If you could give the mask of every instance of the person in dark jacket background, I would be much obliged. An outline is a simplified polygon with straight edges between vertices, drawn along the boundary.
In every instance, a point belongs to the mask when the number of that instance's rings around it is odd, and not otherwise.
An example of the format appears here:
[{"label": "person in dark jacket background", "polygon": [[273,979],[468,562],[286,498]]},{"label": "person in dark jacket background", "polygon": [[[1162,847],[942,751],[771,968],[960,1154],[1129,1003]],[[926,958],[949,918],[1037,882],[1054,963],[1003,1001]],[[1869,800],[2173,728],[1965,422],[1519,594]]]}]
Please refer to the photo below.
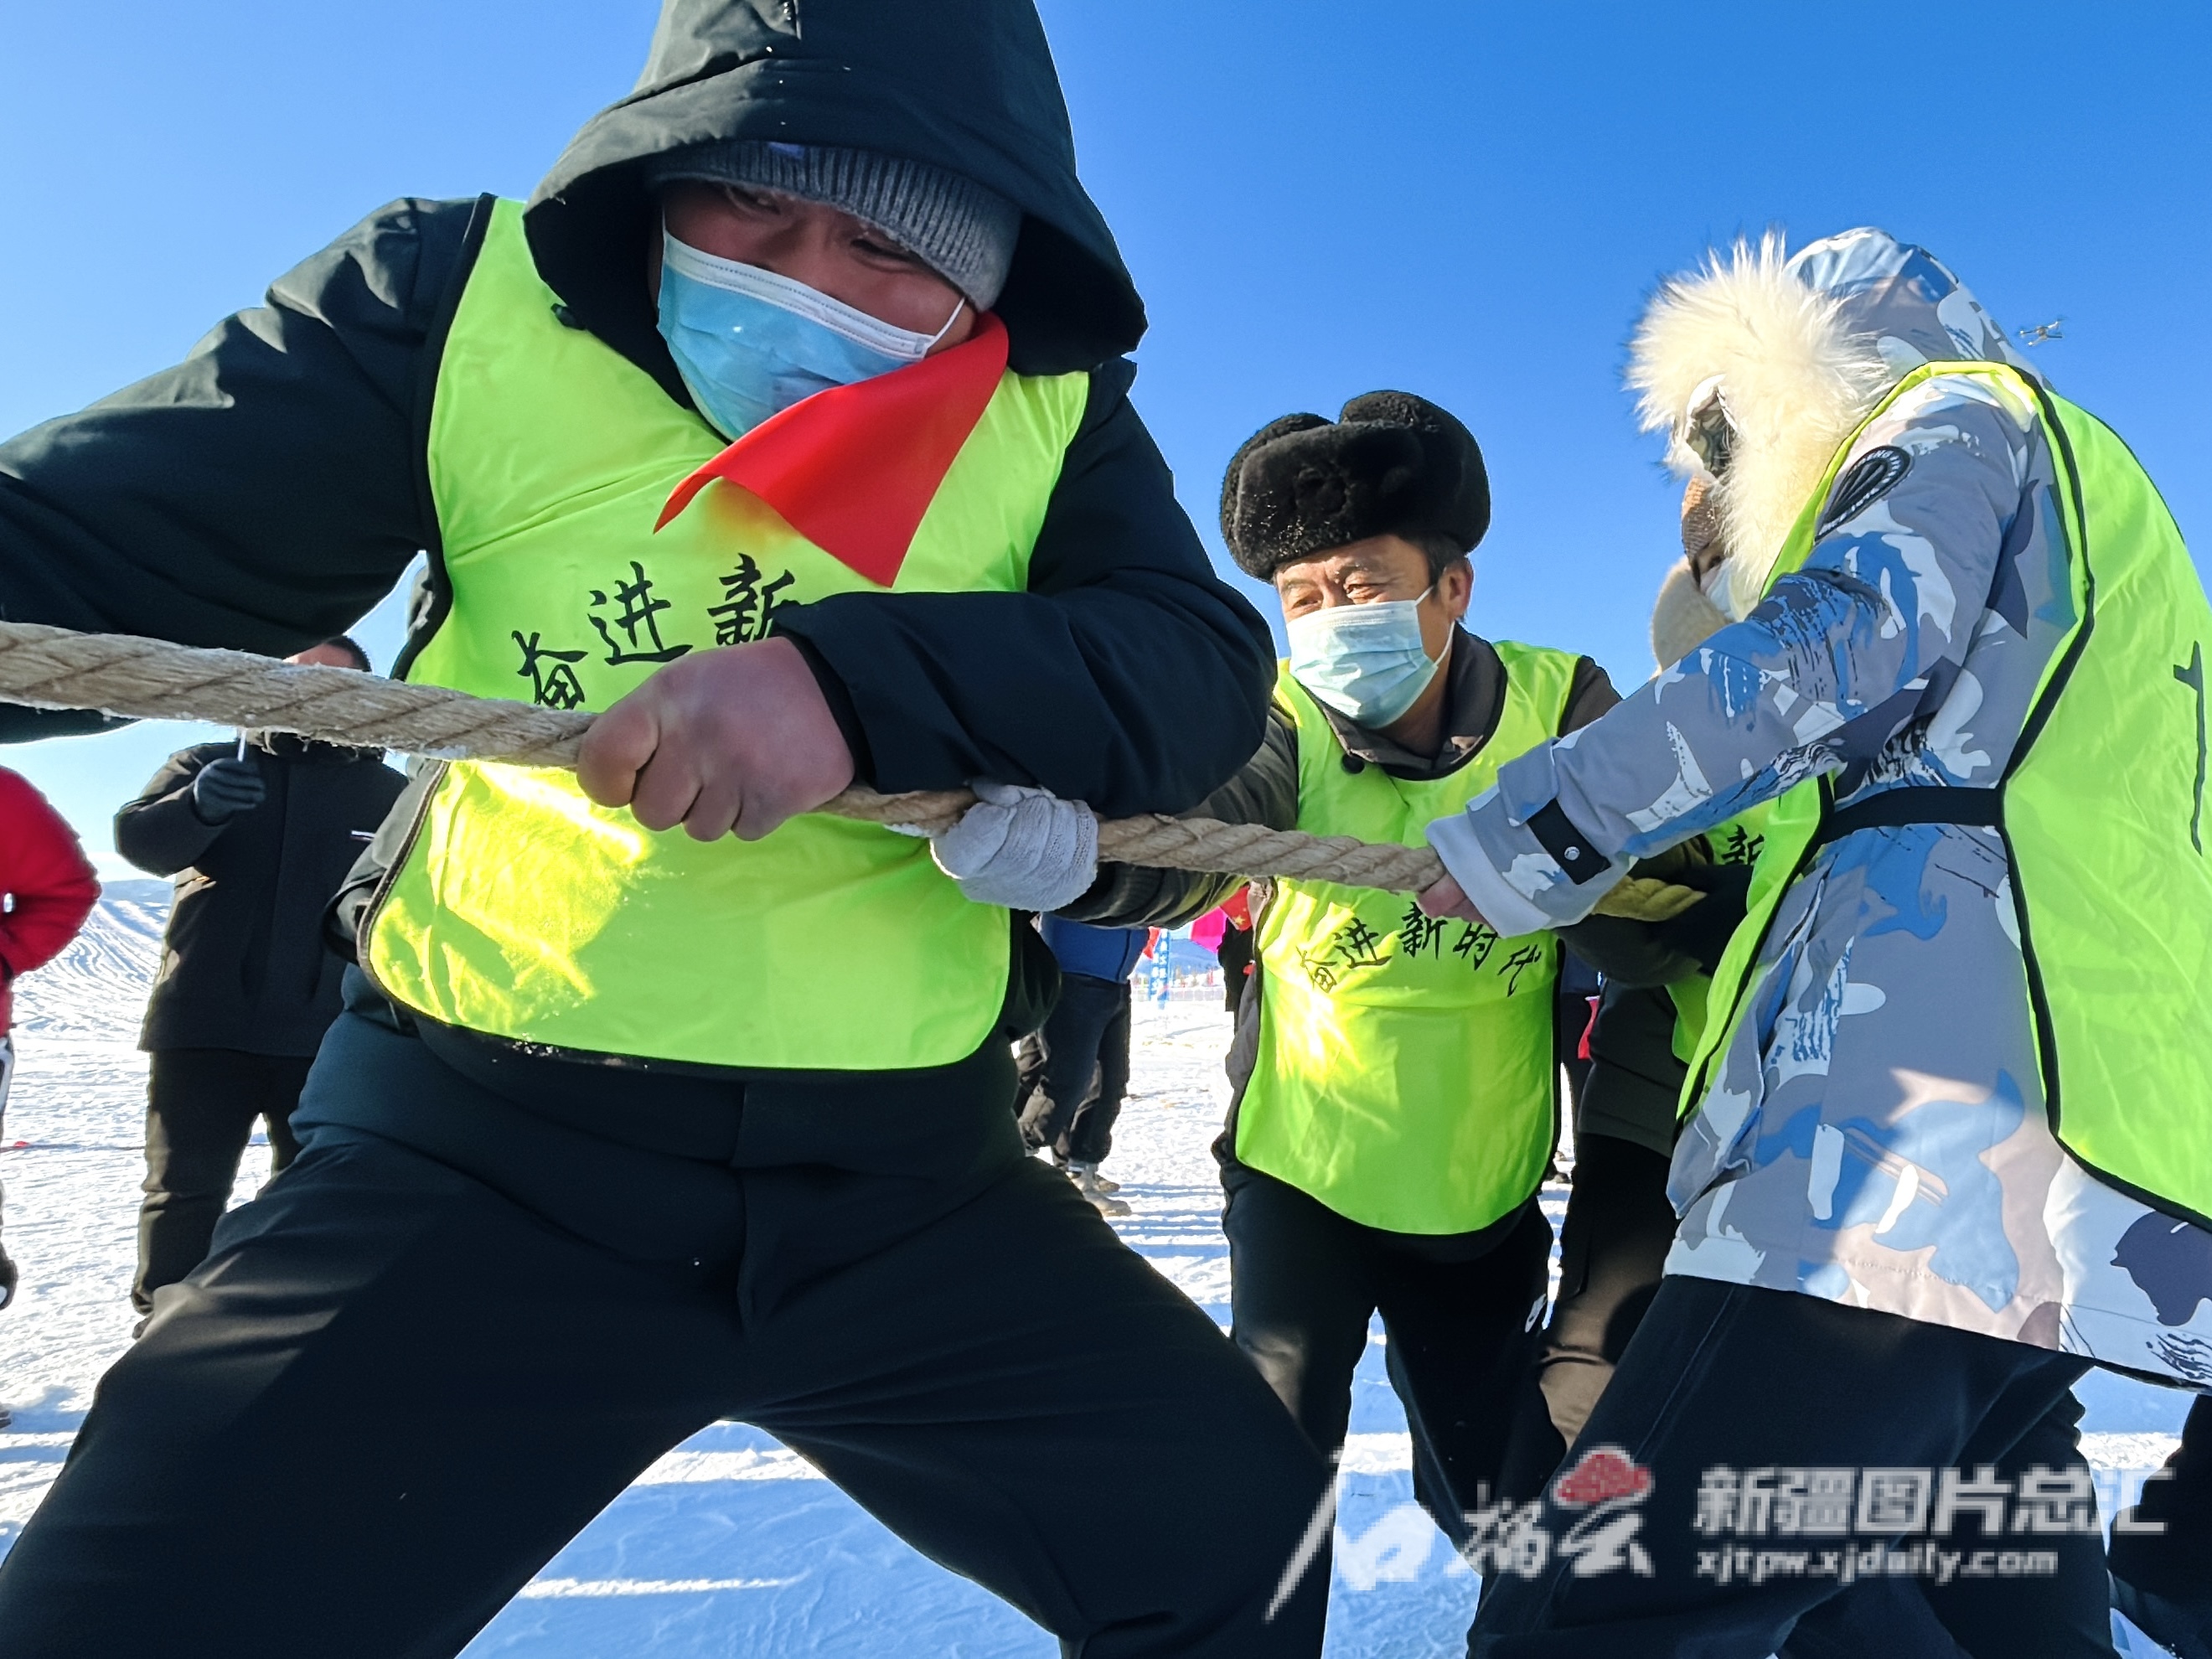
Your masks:
[{"label": "person in dark jacket background", "polygon": [[[1271,1659],[1318,1651],[1327,1575],[1283,1577],[1328,1485],[1328,1470],[1218,1328],[1024,1149],[1010,1109],[1012,1037],[1040,1024],[1052,964],[1012,903],[949,878],[949,853],[814,811],[853,782],[889,792],[978,786],[1012,845],[1040,789],[1112,816],[1188,809],[1260,744],[1272,671],[1266,625],[1212,571],[1128,392],[1144,307],[1075,164],[1064,97],[1031,0],[666,0],[636,88],[584,126],[531,200],[399,202],[278,281],[265,307],[216,327],[183,365],[0,447],[0,607],[9,617],[287,653],[350,625],[428,550],[431,592],[398,675],[595,713],[574,775],[465,762],[426,767],[386,823],[339,912],[359,961],[295,1117],[302,1153],[216,1240],[104,1382],[66,1468],[0,1567],[0,1646],[10,1653],[125,1651],[158,1629],[170,1651],[360,1659],[453,1654],[629,1480],[700,1425],[735,1416],[772,1432],[923,1553],[1005,1597],[1091,1659]],[[0,712],[0,736],[53,732],[69,721]]]},{"label": "person in dark jacket background", "polygon": [[[158,977],[149,997],[139,1046],[150,1054],[145,1146],[146,1170],[131,1303],[144,1316],[157,1291],[184,1278],[204,1258],[257,1119],[266,1122],[272,1176],[289,1165],[299,1150],[289,1121],[318,1047],[340,1008],[343,961],[325,945],[324,917],[344,879],[405,785],[379,750],[343,747],[263,732],[241,744],[209,743],[175,753],[114,821],[117,848],[137,866],[177,882]],[[340,636],[287,659],[367,672],[372,665],[358,643]]]},{"label": "person in dark jacket background", "polygon": [[[14,981],[52,959],[76,935],[98,898],[100,885],[73,830],[32,784],[15,772],[0,768],[0,1124],[3,1122],[15,1057],[11,1034]],[[0,1309],[14,1301],[19,1269],[3,1247],[0,1249]],[[0,1428],[9,1421],[5,1409],[0,1409]]]},{"label": "person in dark jacket background", "polygon": [[1147,928],[1098,928],[1048,914],[1042,921],[1042,933],[1061,969],[1061,994],[1042,1032],[1046,1054],[1036,1099],[1024,1119],[1024,1133],[1031,1146],[1048,1149],[1088,1200],[1107,1215],[1127,1215],[1129,1206],[1113,1196],[1119,1184],[1102,1178],[1098,1168],[1111,1150],[1111,1130],[1123,1102],[1130,1074],[1131,973],[1147,946]]}]

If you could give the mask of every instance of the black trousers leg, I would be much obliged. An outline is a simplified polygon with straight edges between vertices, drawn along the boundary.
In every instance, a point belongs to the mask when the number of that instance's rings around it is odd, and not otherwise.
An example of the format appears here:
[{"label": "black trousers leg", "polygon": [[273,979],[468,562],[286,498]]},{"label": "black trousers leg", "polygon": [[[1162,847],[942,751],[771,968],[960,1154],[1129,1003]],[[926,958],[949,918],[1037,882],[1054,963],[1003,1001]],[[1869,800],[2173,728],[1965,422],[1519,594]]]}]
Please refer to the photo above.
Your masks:
[{"label": "black trousers leg", "polygon": [[1079,974],[1064,975],[1060,998],[1042,1030],[1048,1053],[1039,1086],[1045,1101],[1031,1133],[1044,1146],[1054,1146],[1067,1135],[1099,1073],[1100,1044],[1118,1006],[1126,1011],[1127,988]]},{"label": "black trousers leg", "polygon": [[1668,1158],[1614,1136],[1590,1133],[1578,1139],[1571,1189],[1561,1232],[1561,1279],[1559,1293],[1539,1346],[1534,1370],[1536,1394],[1522,1415],[1508,1462],[1503,1490],[1517,1498],[1533,1496],[1550,1476],[1567,1447],[1581,1431],[1656,1293],[1677,1222],[1666,1194]]},{"label": "black trousers leg", "polygon": [[[756,1358],[740,1412],[784,1439],[917,1548],[993,1589],[1091,1659],[1317,1653],[1328,1577],[1324,1557],[1271,1624],[1265,1614],[1328,1486],[1328,1470],[1251,1369],[1204,1313],[1159,1280],[1064,1179],[1027,1160],[975,1200],[901,1245],[807,1288],[777,1313],[748,1350]],[[1036,1262],[1052,1263],[1054,1295],[1036,1296]]]},{"label": "black trousers leg", "polygon": [[139,1221],[139,1264],[131,1298],[141,1313],[150,1310],[154,1291],[183,1279],[206,1255],[216,1225],[227,1206],[256,1118],[269,1119],[273,1165],[280,1169],[296,1148],[288,1122],[311,1062],[222,1049],[181,1049],[155,1052],[150,1058],[145,1150],[147,1170]]},{"label": "black trousers leg", "polygon": [[1388,1335],[1388,1370],[1407,1412],[1413,1443],[1416,1496],[1449,1538],[1465,1542],[1467,1513],[1483,1506],[1498,1490],[1519,1401],[1527,1389],[1537,1324],[1547,1294],[1552,1230],[1540,1206],[1533,1202],[1492,1249],[1469,1262],[1437,1262],[1394,1251],[1382,1258],[1376,1271],[1380,1308]]},{"label": "black trousers leg", "polygon": [[1097,1090],[1081,1106],[1067,1134],[1070,1160],[1102,1164],[1112,1151],[1111,1132],[1124,1103],[1131,1075],[1131,994],[1126,982],[1119,988],[1118,1005],[1100,1035],[1098,1048],[1098,1082]]},{"label": "black trousers leg", "polygon": [[[596,1243],[416,1150],[325,1120],[290,1170],[218,1227],[214,1254],[167,1295],[147,1335],[108,1374],[58,1482],[0,1570],[0,1650],[14,1659],[97,1659],[143,1650],[195,1659],[434,1659],[453,1654],[564,1543],[660,1452],[715,1417],[739,1414],[780,1431],[921,1548],[1044,1620],[1086,1659],[1294,1659],[1318,1651],[1327,1577],[1311,1574],[1267,1616],[1327,1485],[1325,1467],[1231,1345],[1060,1179],[1012,1153],[939,1204],[915,1177],[850,1174],[811,1163],[762,1170],[696,1165],[686,1177],[704,1238],[770,1237],[787,1264],[757,1263],[734,1243],[647,1259]],[[349,1087],[403,1091],[446,1128],[504,1109],[398,1036],[338,1054]],[[618,1222],[625,1201],[651,1210],[631,1232],[650,1247],[671,1226],[666,1195],[578,1136],[605,1188],[579,1199],[578,1225]],[[564,1132],[537,1138],[517,1188],[566,1192]],[[1004,1066],[979,1070],[972,1112],[1006,1136]],[[740,1186],[750,1225],[723,1229],[697,1181]],[[1055,1295],[1033,1296],[1036,1261],[1054,1262]]]},{"label": "black trousers leg", "polygon": [[[1869,1653],[1929,1656],[1931,1659],[2014,1659],[2020,1655],[2107,1652],[2109,1634],[2101,1564],[2092,1551],[2076,1547],[2067,1552],[2057,1574],[1982,1577],[1962,1572],[1946,1583],[1923,1577],[1863,1580],[1807,1613],[1780,1650],[1780,1659],[1854,1659]],[[2093,1489],[2092,1475],[2079,1449],[2077,1429],[2081,1407],[2069,1393],[2008,1447],[1994,1444],[2012,1431],[2002,1425],[1961,1450],[1959,1467],[1968,1470],[1987,1464],[2015,1492],[2023,1477],[2041,1480],[2054,1474],[2070,1477],[2083,1492]],[[2034,1536],[1988,1530],[1975,1516],[1960,1521],[1951,1543],[1965,1553],[1978,1548],[2015,1552],[2048,1541]]]},{"label": "black trousers leg", "polygon": [[[2212,1615],[2212,1396],[2198,1396],[2185,1419],[2179,1446],[2167,1462],[2161,1477],[2145,1483],[2140,1501],[2115,1528],[2110,1547],[2111,1571],[2134,1586],[2161,1596],[2203,1605]],[[2161,1525],[2161,1533],[2138,1529]]]},{"label": "black trousers leg", "polygon": [[2117,1518],[2109,1549],[2115,1604],[2147,1632],[2189,1659],[2212,1655],[2212,1397],[2199,1396],[2186,1416],[2180,1443],[2159,1475],[2145,1484],[2138,1504]]},{"label": "black trousers leg", "polygon": [[[2103,1654],[2111,1648],[2106,1562],[2095,1535],[2064,1539],[2057,1573],[2005,1579],[1960,1575],[1945,1585],[1922,1582],[1919,1587],[1945,1627],[1973,1659],[2005,1659],[2027,1653]],[[1965,1468],[1988,1463],[2018,1492],[2024,1477],[2068,1476],[2081,1491],[2093,1491],[2093,1475],[2080,1449],[2078,1428],[2083,1408],[2069,1390],[2009,1446],[1998,1444],[2011,1431],[2002,1416],[1962,1449],[1959,1462]],[[1978,1537],[1984,1547],[2015,1550],[2047,1545],[2049,1538],[2011,1530],[2001,1536],[1974,1520],[1960,1528],[1963,1536]]]},{"label": "black trousers leg", "polygon": [[1228,1172],[1223,1225],[1231,1255],[1232,1338],[1323,1456],[1337,1454],[1347,1432],[1353,1374],[1365,1350],[1376,1293],[1359,1228],[1300,1190],[1258,1171],[1241,1167]]},{"label": "black trousers leg", "polygon": [[[1692,1655],[1701,1659],[1764,1659],[1844,1586],[1813,1571],[1720,1578],[1717,1564],[1741,1551],[1839,1548],[1846,1540],[1747,1535],[1698,1525],[1711,1472],[1960,1468],[2007,1457],[2057,1408],[2087,1362],[2064,1355],[1788,1293],[1686,1278],[1668,1278],[1567,1460],[1571,1470],[1595,1448],[1613,1446],[1650,1474],[1649,1496],[1627,1510],[1650,1571],[1638,1571],[1625,1553],[1555,1549],[1526,1571],[1493,1571],[1469,1641],[1476,1659],[1532,1659],[1532,1656]],[[2028,1547],[2054,1552],[2070,1611],[2062,1619],[2048,1601],[2039,1656],[2109,1653],[2100,1605],[2075,1608],[2102,1564],[2101,1540],[2094,1533],[2035,1537]],[[1566,1540],[1595,1512],[1546,1496],[1536,1520],[1554,1540]],[[1979,1545],[1969,1525],[1959,1545]],[[1901,1641],[1888,1652],[1914,1655]]]},{"label": "black trousers leg", "polygon": [[453,1655],[556,1553],[660,1452],[721,1413],[732,1397],[739,1349],[726,1298],[707,1273],[638,1267],[544,1224],[483,1187],[410,1151],[363,1137],[317,1142],[261,1197],[224,1219],[214,1255],[162,1297],[162,1315],[107,1374],[57,1483],[0,1569],[0,1648],[15,1659],[92,1659],[137,1652],[257,1659],[312,1651],[339,1659]]},{"label": "black trousers leg", "polygon": [[264,1121],[270,1146],[270,1175],[279,1174],[296,1158],[301,1147],[290,1123],[313,1065],[312,1058],[265,1057],[262,1072]]}]

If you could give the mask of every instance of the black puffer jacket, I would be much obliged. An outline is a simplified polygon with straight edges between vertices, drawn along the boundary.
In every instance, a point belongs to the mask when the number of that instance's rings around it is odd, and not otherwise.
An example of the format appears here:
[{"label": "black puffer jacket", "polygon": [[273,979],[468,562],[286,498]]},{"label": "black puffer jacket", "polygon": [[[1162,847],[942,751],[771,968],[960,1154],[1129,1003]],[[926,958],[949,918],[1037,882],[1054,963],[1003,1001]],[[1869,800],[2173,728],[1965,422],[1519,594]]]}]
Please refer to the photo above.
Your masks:
[{"label": "black puffer jacket", "polygon": [[[702,141],[750,138],[874,149],[972,176],[1023,209],[1022,231],[998,311],[1018,372],[1089,374],[1088,404],[1044,512],[1023,592],[849,593],[778,608],[775,630],[800,646],[853,749],[860,781],[889,791],[957,787],[977,776],[1041,786],[1113,815],[1188,809],[1232,774],[1261,743],[1274,665],[1266,624],[1211,568],[1157,447],[1127,398],[1144,310],[1104,223],[1078,179],[1065,105],[1033,0],[666,1],[637,89],[586,125],[532,198],[524,225],[538,272],[561,297],[560,317],[653,377],[676,405],[690,401],[656,326],[645,266],[656,209],[638,179],[649,157]],[[491,216],[486,198],[395,202],[276,282],[264,306],[219,324],[182,364],[0,446],[0,617],[288,654],[343,630],[393,586],[420,549],[431,569],[410,651],[441,624],[450,600],[428,463],[429,422],[445,341]],[[94,728],[103,719],[0,707],[0,742]],[[1030,930],[1015,929],[1013,985],[1050,983],[1051,964]]]},{"label": "black puffer jacket", "polygon": [[[754,138],[876,149],[965,173],[1013,200],[1025,214],[1000,313],[1018,371],[1091,373],[1090,401],[1032,550],[1026,593],[849,593],[778,609],[777,630],[800,643],[854,751],[861,781],[890,791],[957,787],[976,775],[1040,785],[1112,814],[1188,808],[1233,772],[1261,742],[1273,653],[1261,618],[1212,571],[1156,447],[1127,398],[1144,310],[1103,222],[1079,182],[1058,79],[1032,0],[805,0],[769,6],[734,0],[667,0],[637,89],[586,125],[534,194],[525,222],[534,258],[570,321],[653,377],[677,404],[690,402],[657,327],[645,267],[655,209],[638,175],[650,156],[708,139]],[[395,202],[276,282],[264,307],[220,323],[182,364],[0,446],[0,617],[286,654],[342,632],[392,587],[419,549],[431,555],[424,629],[435,628],[447,599],[427,454],[431,406],[445,338],[490,216],[489,199]],[[96,728],[102,720],[0,707],[0,741]]]},{"label": "black puffer jacket", "polygon": [[324,944],[323,916],[343,878],[405,785],[401,774],[382,763],[381,751],[309,743],[283,734],[266,734],[247,746],[268,793],[259,805],[220,824],[208,825],[193,811],[191,785],[202,768],[236,752],[228,742],[200,745],[173,755],[139,797],[119,809],[114,828],[118,851],[143,870],[178,880],[159,975],[149,1002],[140,1046],[149,1050],[220,1048],[270,1055],[312,1056],[339,1008],[342,963]]}]

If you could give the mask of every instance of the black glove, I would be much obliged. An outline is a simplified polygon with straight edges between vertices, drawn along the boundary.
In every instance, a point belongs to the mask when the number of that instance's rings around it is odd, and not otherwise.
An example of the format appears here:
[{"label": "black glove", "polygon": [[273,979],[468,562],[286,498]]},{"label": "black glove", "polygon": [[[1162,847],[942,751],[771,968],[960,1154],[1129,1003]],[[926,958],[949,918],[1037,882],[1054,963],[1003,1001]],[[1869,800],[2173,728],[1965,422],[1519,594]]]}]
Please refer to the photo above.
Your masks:
[{"label": "black glove", "polygon": [[18,1283],[18,1268],[3,1249],[0,1249],[0,1308],[4,1308],[13,1302]]},{"label": "black glove", "polygon": [[193,812],[203,823],[212,825],[225,823],[258,806],[265,797],[265,787],[254,761],[228,758],[210,763],[196,775],[191,784],[191,802]]}]

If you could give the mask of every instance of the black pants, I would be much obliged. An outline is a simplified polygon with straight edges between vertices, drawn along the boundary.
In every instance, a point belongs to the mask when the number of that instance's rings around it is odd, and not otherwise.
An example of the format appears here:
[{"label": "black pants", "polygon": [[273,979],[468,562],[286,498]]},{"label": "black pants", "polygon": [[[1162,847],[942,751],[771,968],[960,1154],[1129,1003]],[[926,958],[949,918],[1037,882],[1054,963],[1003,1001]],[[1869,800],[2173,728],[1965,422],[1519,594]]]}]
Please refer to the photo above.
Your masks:
[{"label": "black pants", "polygon": [[150,1310],[154,1291],[183,1279],[206,1257],[216,1224],[228,1204],[240,1162],[258,1119],[266,1121],[272,1176],[291,1164],[300,1149],[289,1122],[313,1063],[310,1058],[262,1055],[228,1048],[159,1050],[150,1055],[145,1144],[146,1174],[138,1228],[138,1267],[130,1297],[141,1314]]},{"label": "black pants", "polygon": [[1223,977],[1225,1011],[1235,1015],[1239,1010],[1245,988],[1250,976],[1255,958],[1255,933],[1250,929],[1230,926],[1225,928],[1216,957]]},{"label": "black pants", "polygon": [[1527,1399],[1501,1486],[1505,1494],[1524,1499],[1538,1492],[1584,1426],[1656,1295],[1677,1223],[1665,1192],[1669,1160],[1658,1152],[1613,1136],[1589,1133],[1577,1139],[1571,1189],[1561,1231],[1561,1280],[1534,1363],[1537,1389]]},{"label": "black pants", "polygon": [[[2074,1428],[2081,1410],[2069,1392],[2087,1363],[2074,1357],[1778,1291],[1668,1277],[1534,1520],[1552,1547],[1510,1552],[1518,1566],[1492,1565],[1469,1645],[1477,1659],[1613,1656],[1818,1659],[1865,1653],[1893,1659],[2018,1659],[2111,1653],[2102,1545]],[[1820,1555],[1880,1541],[1878,1536],[1784,1535],[1771,1510],[1760,1531],[1729,1530],[1713,1500],[1716,1484],[1757,1472],[1769,1488],[1789,1472],[1976,1469],[1988,1464],[2011,1490],[2038,1464],[2079,1484],[2087,1532],[1996,1534],[1966,1518],[1934,1542],[1962,1553],[1990,1552],[1985,1575],[1961,1571],[1942,1587],[1925,1578],[1875,1577],[1844,1588]],[[1602,1473],[1592,1453],[1609,1446],[1649,1474],[1648,1495],[1601,1506],[1559,1496],[1574,1472]],[[2001,1552],[2050,1551],[2056,1571],[1997,1577]]]},{"label": "black pants", "polygon": [[[1130,1250],[1066,1182],[1026,1158],[1004,1103],[1012,1079],[1003,1039],[958,1065],[927,1072],[668,1080],[646,1090],[605,1069],[482,1053],[349,1013],[328,1037],[299,1115],[306,1151],[261,1198],[225,1218],[209,1261],[159,1297],[148,1334],[107,1375],[58,1481],[0,1569],[0,1650],[14,1659],[128,1654],[397,1659],[453,1655],[574,1534],[665,1449],[726,1414],[768,1428],[928,1556],[997,1591],[1091,1659],[1152,1656],[1300,1656],[1318,1652],[1327,1583],[1310,1575],[1269,1620],[1267,1609],[1328,1484],[1324,1465],[1213,1322]],[[1034,1294],[1037,1261],[1053,1262],[1054,1294]],[[578,1126],[620,1124],[620,1141]]]},{"label": "black pants", "polygon": [[1347,1434],[1353,1374],[1368,1345],[1370,1316],[1380,1311],[1387,1336],[1386,1365],[1413,1431],[1415,1495],[1449,1536],[1465,1536],[1464,1516],[1495,1490],[1533,1351],[1534,1315],[1546,1294],[1552,1231],[1534,1201],[1498,1228],[1486,1251],[1468,1260],[1441,1261],[1419,1254],[1420,1242],[1350,1221],[1288,1183],[1238,1164],[1224,1170],[1227,1200],[1223,1224],[1231,1251],[1233,1336],[1323,1455],[1335,1455]]},{"label": "black pants", "polygon": [[[2115,1528],[2109,1550],[2112,1573],[2133,1586],[2201,1613],[2200,1638],[2212,1635],[2212,1397],[2198,1396],[2186,1417],[2179,1446],[2167,1462],[2163,1478],[2146,1483],[2140,1502],[2126,1519],[2131,1525]],[[2163,1527],[2163,1532],[2137,1531],[2136,1527],[2154,1523]]]},{"label": "black pants", "polygon": [[1061,1147],[1069,1161],[1102,1163],[1111,1150],[1111,1130],[1121,1108],[1130,1077],[1131,998],[1129,985],[1072,973],[1064,975],[1060,1000],[1042,1030],[1047,1055],[1039,1085],[1045,1102],[1032,1133],[1041,1145]]}]

